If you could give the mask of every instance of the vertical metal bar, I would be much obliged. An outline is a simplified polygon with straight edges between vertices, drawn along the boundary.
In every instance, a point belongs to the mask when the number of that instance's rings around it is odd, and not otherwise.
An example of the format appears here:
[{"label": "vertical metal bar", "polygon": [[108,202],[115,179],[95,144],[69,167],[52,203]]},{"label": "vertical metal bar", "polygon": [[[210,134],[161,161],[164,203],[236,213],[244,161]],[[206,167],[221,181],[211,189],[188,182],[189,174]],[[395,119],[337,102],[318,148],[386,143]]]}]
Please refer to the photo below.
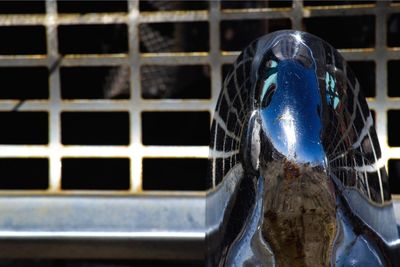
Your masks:
[{"label": "vertical metal bar", "polygon": [[[210,1],[209,18],[209,40],[210,44],[209,59],[211,70],[211,106],[209,107],[209,111],[212,117],[214,114],[214,110],[217,104],[218,96],[222,86],[221,64],[221,60],[220,29],[220,21],[221,5],[220,1]],[[215,186],[215,182],[213,179],[213,186]],[[210,122],[211,125],[211,119]]]},{"label": "vertical metal bar", "polygon": [[387,116],[385,103],[387,102],[387,94],[388,90],[387,85],[387,45],[386,34],[387,30],[386,19],[386,12],[390,4],[388,1],[377,1],[376,14],[375,37],[376,69],[376,95],[375,100],[377,104],[375,109],[376,119],[376,129],[382,150],[382,154],[387,164],[387,157],[389,153],[389,149],[387,135]]},{"label": "vertical metal bar", "polygon": [[303,9],[303,0],[293,0],[292,20],[292,28],[296,30],[302,30]]},{"label": "vertical metal bar", "polygon": [[221,64],[220,36],[220,19],[221,15],[220,6],[220,1],[210,1],[209,30],[209,39],[210,45],[209,60],[211,67],[211,94],[212,100],[210,106],[210,114],[213,114],[214,110],[220,90],[222,85]]},{"label": "vertical metal bar", "polygon": [[61,186],[61,159],[60,154],[61,144],[61,132],[60,117],[61,97],[60,86],[59,61],[57,31],[57,4],[56,0],[46,0],[46,23],[47,51],[49,74],[49,86],[50,90],[49,95],[49,102],[50,106],[48,110],[49,112],[49,145],[50,149],[49,162],[49,173],[50,177],[49,184],[49,192],[55,192],[59,190]]},{"label": "vertical metal bar", "polygon": [[140,52],[138,27],[139,17],[139,0],[131,0],[128,2],[129,14],[128,24],[129,38],[128,37],[129,45],[130,79],[130,105],[129,109],[130,113],[130,145],[131,151],[130,160],[131,164],[130,171],[130,192],[140,192],[142,189],[142,157],[141,124],[141,108],[143,105],[141,97],[140,66]]}]

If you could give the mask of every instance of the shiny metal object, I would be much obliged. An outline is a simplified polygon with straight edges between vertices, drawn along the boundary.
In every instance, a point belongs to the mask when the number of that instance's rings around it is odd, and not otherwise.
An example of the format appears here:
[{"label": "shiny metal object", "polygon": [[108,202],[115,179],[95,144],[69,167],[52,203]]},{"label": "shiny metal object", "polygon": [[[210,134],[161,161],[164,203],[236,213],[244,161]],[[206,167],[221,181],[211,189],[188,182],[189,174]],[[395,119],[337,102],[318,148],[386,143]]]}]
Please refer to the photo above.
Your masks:
[{"label": "shiny metal object", "polygon": [[207,263],[211,266],[398,266],[400,257],[400,242],[385,168],[371,114],[357,80],[340,54],[326,42],[312,35],[297,31],[280,31],[265,36],[251,43],[240,55],[224,82],[212,123],[210,153],[210,183],[213,187],[207,198],[206,222],[209,229],[207,240]]}]

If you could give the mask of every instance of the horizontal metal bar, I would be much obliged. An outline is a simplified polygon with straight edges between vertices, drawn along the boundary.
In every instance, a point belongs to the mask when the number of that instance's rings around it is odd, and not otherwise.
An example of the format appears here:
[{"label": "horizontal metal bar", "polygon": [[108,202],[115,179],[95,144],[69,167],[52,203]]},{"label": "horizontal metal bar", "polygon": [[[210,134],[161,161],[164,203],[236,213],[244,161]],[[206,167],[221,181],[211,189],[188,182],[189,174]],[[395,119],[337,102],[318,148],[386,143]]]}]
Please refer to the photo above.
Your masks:
[{"label": "horizontal metal bar", "polygon": [[220,17],[221,20],[233,20],[256,19],[264,19],[262,20],[271,19],[280,19],[284,18],[286,19],[291,17],[292,13],[292,8],[281,8],[277,9],[267,8],[257,9],[228,9],[222,10]]},{"label": "horizontal metal bar", "polygon": [[38,25],[44,25],[46,22],[46,15],[44,14],[28,14],[30,15],[22,14],[17,14],[7,15],[4,14],[0,15],[0,26],[17,26]]},{"label": "horizontal metal bar", "polygon": [[[59,13],[54,16],[54,23],[58,25],[107,24],[124,23],[128,23],[129,16],[129,12],[114,12],[112,13],[89,13],[85,14],[73,13]],[[136,14],[139,18],[137,23],[153,23],[207,21],[209,20],[209,10],[178,10],[176,11],[141,12]],[[326,6],[305,6],[302,10],[302,16],[305,18],[309,17],[330,16],[374,15],[376,10],[374,4],[365,4],[361,5],[348,5]],[[253,8],[249,9],[223,9],[220,15],[220,20],[267,19],[290,18],[295,10],[291,8]],[[48,21],[46,14],[2,14],[0,17],[0,26],[42,25],[46,25]],[[390,9],[384,10],[388,14],[398,12],[400,5],[392,4]]]},{"label": "horizontal metal bar", "polygon": [[[85,14],[73,13],[58,13],[54,18],[54,23],[61,25],[73,25],[96,24],[115,24],[128,23],[128,19],[129,13],[125,12],[114,12],[112,13],[89,13]],[[138,23],[179,22],[204,21],[208,20],[208,10],[190,11],[181,11],[170,11],[144,12],[140,13],[139,19]],[[47,16],[43,14],[23,15],[15,14],[10,15],[0,15],[0,26],[42,25],[46,25],[47,21]],[[138,16],[139,12],[134,14]]]},{"label": "horizontal metal bar", "polygon": [[129,54],[70,54],[62,57],[63,58],[59,61],[60,66],[80,66],[78,67],[85,66],[106,66],[129,65]]},{"label": "horizontal metal bar", "polygon": [[56,153],[61,157],[75,158],[88,157],[114,157],[131,157],[133,153],[144,157],[153,158],[208,158],[209,148],[208,146],[143,146],[139,144],[135,144],[130,146],[88,146],[82,145],[64,146],[60,145],[57,149],[44,145],[0,145],[0,158],[5,158],[9,157],[14,158],[39,157],[48,157],[55,153]]},{"label": "horizontal metal bar", "polygon": [[306,18],[310,17],[333,16],[348,16],[371,15],[375,14],[375,4],[365,4],[363,5],[347,5],[329,6],[303,7],[303,17]]},{"label": "horizontal metal bar", "polygon": [[181,99],[177,100],[167,99],[169,100],[146,100],[142,101],[142,110],[145,111],[205,111],[214,110],[215,104],[210,100],[185,100]]},{"label": "horizontal metal bar", "polygon": [[[59,13],[55,18],[54,22],[59,25],[105,24],[122,23],[127,23],[128,19],[128,12],[117,12],[115,13],[90,13],[86,14],[70,13]],[[187,10],[178,10],[176,11],[166,11],[144,12],[139,13],[139,23],[156,23],[206,21],[210,20],[208,10],[199,10],[195,11]],[[327,6],[305,6],[302,11],[303,17],[338,16],[371,15],[375,14],[375,4],[366,4],[362,5],[349,5]],[[261,19],[266,19],[266,14],[269,19],[288,18],[292,16],[293,8],[252,8],[250,9],[223,9],[220,16],[221,20]],[[17,14],[13,15],[0,15],[0,26],[33,25],[45,25],[47,22],[45,14],[22,15]],[[390,10],[385,11],[389,14],[397,12],[400,7],[399,5],[392,5]]]},{"label": "horizontal metal bar", "polygon": [[373,100],[368,102],[370,108],[373,109],[377,109],[381,110],[383,106],[385,111],[391,109],[400,109],[400,98],[398,97],[386,97],[386,98],[379,101],[378,101],[374,99]]},{"label": "horizontal metal bar", "polygon": [[204,254],[205,222],[205,201],[204,197],[166,196],[123,196],[119,197],[103,196],[25,196],[0,196],[0,258],[94,258],[98,259],[111,258],[152,259],[177,259],[198,260],[203,258]]},{"label": "horizontal metal bar", "polygon": [[[209,100],[181,99],[146,100],[142,99],[140,103],[142,111],[208,111],[214,108],[213,102]],[[59,111],[94,111],[92,112],[101,111],[118,112],[124,111],[128,112],[131,108],[131,104],[129,100],[93,99],[95,100],[80,100],[64,100],[59,102]],[[18,104],[18,111],[48,111],[49,109],[50,101],[46,100],[23,100],[22,104],[20,100],[0,100],[0,111],[13,111]]]},{"label": "horizontal metal bar", "polygon": [[[351,61],[375,60],[377,55],[376,56],[375,49],[373,48],[358,48],[354,49],[339,49],[339,50],[346,60]],[[241,53],[238,51],[222,51],[222,56],[221,61],[226,64],[229,63],[233,63],[239,55]],[[399,57],[398,53],[393,53],[393,58]]]},{"label": "horizontal metal bar", "polygon": [[122,12],[117,12],[113,13],[98,13],[76,14],[57,14],[55,21],[56,24],[62,25],[66,25],[97,24],[116,24],[127,23],[128,19],[128,13]]},{"label": "horizontal metal bar", "polygon": [[387,60],[400,60],[400,47],[392,47],[388,48],[388,49],[386,53]]},{"label": "horizontal metal bar", "polygon": [[207,10],[192,11],[183,10],[181,11],[169,11],[147,12],[141,12],[139,18],[139,23],[158,23],[179,22],[206,21],[210,18]]},{"label": "horizontal metal bar", "polygon": [[210,64],[209,52],[178,52],[176,53],[142,53],[140,59],[141,65],[179,65],[183,64],[187,65],[198,64]]},{"label": "horizontal metal bar", "polygon": [[[212,111],[214,108],[214,103],[209,99],[205,100],[199,99],[160,99],[154,100],[146,99],[142,99],[140,103],[142,111]],[[114,111],[129,111],[131,107],[129,100],[99,99],[88,100],[80,99],[74,100],[62,100],[59,104],[59,109],[62,111]],[[48,111],[50,102],[47,100],[23,100],[23,104],[20,100],[0,100],[0,111],[12,111],[18,104],[18,111]],[[396,97],[388,97],[382,101],[378,101],[374,98],[369,98],[367,99],[370,109],[377,109],[384,106],[385,110],[392,109],[400,109],[400,98]]]},{"label": "horizontal metal bar", "polygon": [[376,60],[377,55],[375,49],[373,48],[360,48],[356,49],[352,48],[354,49],[339,49],[339,51],[347,61],[351,61]]},{"label": "horizontal metal bar", "polygon": [[[17,158],[36,157],[48,157],[55,152],[61,156],[59,157],[72,157],[76,158],[83,157],[131,157],[133,152],[147,158],[208,158],[209,150],[208,146],[145,146],[138,144],[129,146],[87,146],[83,145],[63,146],[61,144],[57,151],[50,147],[45,145],[0,145],[0,158],[13,157]],[[386,150],[384,154],[386,159],[400,159],[400,147],[381,147]]]},{"label": "horizontal metal bar", "polygon": [[0,67],[20,67],[39,66],[47,66],[48,62],[47,55],[0,55]]},{"label": "horizontal metal bar", "polygon": [[[120,12],[118,13],[99,13],[77,14],[61,14],[53,15],[53,22],[59,25],[66,25],[89,24],[114,24],[127,23],[128,14]],[[0,17],[0,26],[27,26],[42,25],[46,25],[48,21],[46,14],[34,14],[30,15],[20,14],[16,14],[8,15],[2,14]]]},{"label": "horizontal metal bar", "polygon": [[[170,53],[142,53],[140,56],[140,65],[190,65],[209,64],[211,60],[208,52],[172,52]],[[72,54],[63,56],[59,63],[60,66],[71,67],[77,66],[81,67],[88,66],[110,66],[129,65],[129,54]],[[10,56],[0,55],[0,67],[47,66],[48,62],[46,55],[38,55]],[[348,61],[376,60],[377,54],[374,48],[360,48],[356,49],[338,49]],[[222,63],[232,63],[240,53],[239,51],[221,51],[220,59]],[[387,60],[400,60],[400,47],[393,47],[386,50],[387,56]]]},{"label": "horizontal metal bar", "polygon": [[400,159],[400,147],[389,147],[386,151],[387,153],[386,157],[390,159]]},{"label": "horizontal metal bar", "polygon": [[[191,53],[180,52],[176,53],[142,53],[140,61],[141,65],[185,65],[210,64],[208,52],[193,52]],[[106,66],[129,65],[129,54],[72,54],[70,55],[64,55],[58,63],[61,66],[66,66],[70,67],[77,66],[81,67],[86,66]],[[10,56],[0,55],[0,67],[39,66],[48,66],[48,61],[46,55],[42,55]]]}]

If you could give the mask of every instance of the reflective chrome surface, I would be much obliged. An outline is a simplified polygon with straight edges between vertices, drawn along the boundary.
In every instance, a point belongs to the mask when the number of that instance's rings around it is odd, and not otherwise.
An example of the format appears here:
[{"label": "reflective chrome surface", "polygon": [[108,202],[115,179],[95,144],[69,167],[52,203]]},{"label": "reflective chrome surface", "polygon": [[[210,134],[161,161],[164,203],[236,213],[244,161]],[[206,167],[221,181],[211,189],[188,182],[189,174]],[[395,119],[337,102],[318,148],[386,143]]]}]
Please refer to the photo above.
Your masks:
[{"label": "reflective chrome surface", "polygon": [[242,52],[225,81],[217,105],[211,131],[210,160],[210,183],[214,187],[208,194],[206,206],[207,240],[207,262],[209,266],[400,266],[399,238],[385,168],[370,112],[357,80],[339,53],[327,43],[312,35],[296,31],[279,31],[265,36],[253,42]]}]

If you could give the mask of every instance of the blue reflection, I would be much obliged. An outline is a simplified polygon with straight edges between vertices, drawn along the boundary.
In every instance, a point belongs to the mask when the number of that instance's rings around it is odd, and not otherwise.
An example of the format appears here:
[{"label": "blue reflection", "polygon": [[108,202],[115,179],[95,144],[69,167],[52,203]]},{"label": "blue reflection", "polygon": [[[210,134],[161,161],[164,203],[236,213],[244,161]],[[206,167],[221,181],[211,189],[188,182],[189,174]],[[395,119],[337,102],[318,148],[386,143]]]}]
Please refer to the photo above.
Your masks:
[{"label": "blue reflection", "polygon": [[[322,146],[321,139],[322,124],[320,114],[322,106],[317,77],[314,68],[307,68],[295,59],[285,59],[274,65],[266,71],[267,75],[262,90],[261,94],[262,103],[268,104],[262,104],[260,112],[263,123],[264,130],[268,138],[276,150],[290,159],[294,159],[298,162],[316,165],[324,165],[325,159],[325,154]],[[271,98],[265,101],[264,97]],[[276,80],[276,84],[272,83]]]},{"label": "blue reflection", "polygon": [[335,109],[336,109],[339,103],[339,97],[338,93],[336,89],[336,81],[334,77],[330,74],[327,72],[326,71],[325,82],[326,94],[327,102]]}]

